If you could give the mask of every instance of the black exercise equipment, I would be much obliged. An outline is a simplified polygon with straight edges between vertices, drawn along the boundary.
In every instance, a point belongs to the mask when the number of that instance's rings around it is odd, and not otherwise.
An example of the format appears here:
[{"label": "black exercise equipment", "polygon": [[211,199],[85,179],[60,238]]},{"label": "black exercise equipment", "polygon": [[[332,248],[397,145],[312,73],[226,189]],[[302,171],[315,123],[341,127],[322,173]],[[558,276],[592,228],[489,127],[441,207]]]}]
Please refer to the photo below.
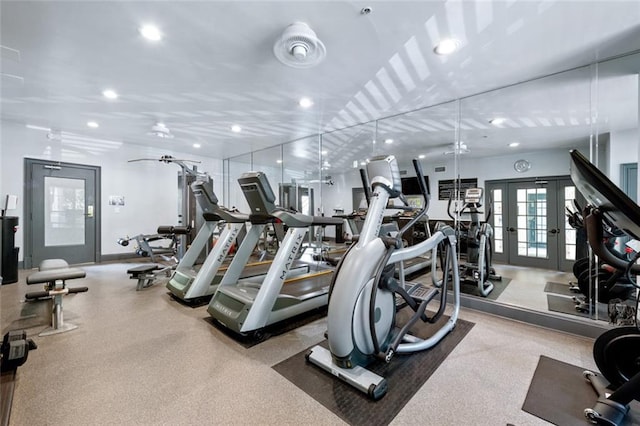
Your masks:
[{"label": "black exercise equipment", "polygon": [[39,267],[39,272],[32,274],[27,277],[27,285],[44,283],[44,291],[32,292],[26,294],[24,299],[29,300],[50,299],[51,326],[46,329],[39,334],[41,336],[56,334],[75,329],[77,326],[63,321],[63,309],[62,305],[63,295],[86,292],[88,291],[88,287],[80,287],[70,288],[66,286],[66,280],[83,278],[87,275],[83,270],[76,268],[70,268],[67,262],[62,259],[49,259],[42,261]]},{"label": "black exercise equipment", "polygon": [[15,234],[18,228],[19,218],[15,216],[0,216],[1,235],[0,252],[1,257],[0,262],[1,267],[0,272],[2,279],[1,284],[7,284],[18,282],[18,258],[19,248],[15,247]]},{"label": "black exercise equipment", "polygon": [[37,346],[32,339],[27,338],[27,334],[24,330],[16,331],[10,331],[5,334],[0,348],[0,352],[2,356],[0,364],[0,371],[3,372],[14,370],[21,366],[27,361],[29,350],[37,349]]},{"label": "black exercise equipment", "polygon": [[0,348],[0,425],[5,426],[9,424],[11,410],[12,406],[16,375],[18,367],[22,366],[27,360],[29,351],[37,349],[37,345],[31,339],[27,338],[27,333],[23,330],[8,331],[4,336]]},{"label": "black exercise equipment", "polygon": [[[640,396],[640,334],[636,317],[636,326],[615,328],[604,333],[596,339],[593,352],[596,364],[609,385],[596,373],[589,371],[583,373],[598,395],[598,399],[594,407],[585,409],[585,415],[592,423],[602,425],[619,425],[624,419],[629,409],[629,403]],[[603,241],[605,224],[616,227],[632,238],[640,240],[640,207],[625,194],[581,154],[575,150],[571,150],[570,175],[577,188],[585,197],[589,203],[583,213],[589,243],[593,251],[604,261],[626,272],[627,275],[640,273],[640,266],[635,263],[637,259],[627,262],[612,254],[606,247]]]},{"label": "black exercise equipment", "polygon": [[[466,261],[460,264],[460,280],[475,283],[480,294],[485,297],[493,290],[494,286],[491,280],[501,281],[501,276],[497,275],[492,265],[493,247],[493,229],[489,223],[491,212],[491,206],[488,206],[488,212],[484,222],[480,222],[479,209],[482,205],[483,188],[468,188],[465,193],[463,206],[452,212],[452,198],[448,200],[447,212],[453,221],[458,224],[457,234],[461,247],[466,245]],[[469,223],[459,220],[460,216],[467,211],[470,216]]]}]

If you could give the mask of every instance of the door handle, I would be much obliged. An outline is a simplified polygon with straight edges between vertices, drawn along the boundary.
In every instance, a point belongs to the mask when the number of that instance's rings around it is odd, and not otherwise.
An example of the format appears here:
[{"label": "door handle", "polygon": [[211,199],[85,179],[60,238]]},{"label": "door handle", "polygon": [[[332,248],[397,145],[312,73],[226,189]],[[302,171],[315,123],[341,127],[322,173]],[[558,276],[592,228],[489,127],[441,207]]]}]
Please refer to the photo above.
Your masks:
[{"label": "door handle", "polygon": [[516,228],[512,227],[507,227],[507,231],[510,232],[516,232]]},{"label": "door handle", "polygon": [[561,229],[555,228],[548,231],[551,234],[557,234],[561,231],[559,230]]}]

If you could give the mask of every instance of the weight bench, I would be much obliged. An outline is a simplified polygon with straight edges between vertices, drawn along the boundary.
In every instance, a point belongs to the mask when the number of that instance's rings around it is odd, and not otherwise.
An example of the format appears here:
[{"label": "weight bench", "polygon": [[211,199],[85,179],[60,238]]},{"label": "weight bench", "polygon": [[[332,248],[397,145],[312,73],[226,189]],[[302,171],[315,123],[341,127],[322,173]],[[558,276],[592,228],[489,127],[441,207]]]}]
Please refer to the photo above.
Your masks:
[{"label": "weight bench", "polygon": [[44,291],[30,292],[25,295],[25,300],[34,300],[50,298],[51,302],[51,326],[40,333],[39,336],[45,336],[64,332],[77,328],[77,325],[63,322],[63,315],[62,300],[64,295],[68,294],[79,293],[88,291],[88,287],[80,287],[70,288],[66,287],[66,280],[84,278],[86,275],[85,271],[77,268],[70,268],[67,262],[61,259],[49,259],[43,261],[39,267],[39,271],[27,277],[27,285],[44,283]]},{"label": "weight bench", "polygon": [[137,284],[136,291],[139,291],[145,288],[152,286],[156,277],[163,272],[169,276],[170,267],[153,264],[143,265],[131,268],[126,271],[130,276],[131,279],[138,279]]}]

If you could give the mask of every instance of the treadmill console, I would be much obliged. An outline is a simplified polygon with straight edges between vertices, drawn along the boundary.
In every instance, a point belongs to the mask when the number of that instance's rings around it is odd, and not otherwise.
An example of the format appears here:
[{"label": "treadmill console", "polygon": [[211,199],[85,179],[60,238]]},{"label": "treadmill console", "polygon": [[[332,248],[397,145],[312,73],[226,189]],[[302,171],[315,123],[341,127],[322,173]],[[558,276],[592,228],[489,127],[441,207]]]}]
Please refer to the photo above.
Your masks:
[{"label": "treadmill console", "polygon": [[401,180],[399,168],[396,158],[392,155],[383,155],[381,156],[377,156],[371,159],[367,166],[367,173],[371,180],[371,186],[377,183],[382,183],[398,193],[401,193]]},{"label": "treadmill console", "polygon": [[630,236],[635,239],[640,239],[640,207],[619,188],[601,171],[577,150],[570,150],[570,176],[576,187],[590,204],[601,211],[610,223]]},{"label": "treadmill console", "polygon": [[470,204],[475,204],[479,206],[482,202],[483,193],[483,189],[481,188],[468,188],[465,192],[465,197],[464,199],[465,203]]},{"label": "treadmill console", "polygon": [[213,213],[218,207],[218,200],[213,190],[213,182],[210,180],[197,180],[191,184],[191,189],[203,213]]},{"label": "treadmill console", "polygon": [[263,216],[267,216],[277,208],[275,204],[276,198],[265,174],[261,172],[248,172],[242,174],[238,181],[240,185],[251,211],[251,215]]}]

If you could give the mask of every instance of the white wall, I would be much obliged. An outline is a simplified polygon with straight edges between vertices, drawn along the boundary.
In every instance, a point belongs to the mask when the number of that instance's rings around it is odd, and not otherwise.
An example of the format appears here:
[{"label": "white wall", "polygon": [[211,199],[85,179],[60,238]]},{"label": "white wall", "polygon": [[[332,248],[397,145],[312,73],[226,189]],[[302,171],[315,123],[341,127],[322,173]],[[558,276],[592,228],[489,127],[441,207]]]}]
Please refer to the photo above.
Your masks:
[{"label": "white wall", "polygon": [[638,161],[638,148],[640,144],[638,140],[638,129],[629,129],[624,131],[610,132],[610,139],[608,162],[609,177],[616,185],[620,186],[620,180],[621,176],[620,169],[621,164],[628,163],[634,163]]},{"label": "white wall", "polygon": [[[183,154],[160,146],[171,147],[171,141],[159,140],[159,149],[110,141],[90,139],[81,144],[48,139],[46,131],[28,129],[22,125],[2,121],[0,132],[0,196],[3,200],[6,194],[17,194],[19,198],[18,209],[7,214],[20,216],[20,228],[16,235],[16,246],[24,247],[23,235],[24,217],[23,213],[24,183],[24,158],[31,158],[99,166],[101,170],[102,242],[101,247],[102,255],[132,252],[132,247],[123,247],[115,243],[120,236],[155,233],[158,226],[177,224],[179,208],[178,203],[177,175],[180,169],[177,165],[160,163],[155,161],[129,163],[128,160],[139,158],[158,158],[162,155],[172,155],[177,158],[199,160],[198,170],[209,173],[214,178],[214,191],[222,199],[222,160],[208,157],[197,157],[192,154]],[[125,206],[109,206],[108,201],[110,195],[122,195],[125,199]],[[19,258],[23,260],[23,248]]]}]

